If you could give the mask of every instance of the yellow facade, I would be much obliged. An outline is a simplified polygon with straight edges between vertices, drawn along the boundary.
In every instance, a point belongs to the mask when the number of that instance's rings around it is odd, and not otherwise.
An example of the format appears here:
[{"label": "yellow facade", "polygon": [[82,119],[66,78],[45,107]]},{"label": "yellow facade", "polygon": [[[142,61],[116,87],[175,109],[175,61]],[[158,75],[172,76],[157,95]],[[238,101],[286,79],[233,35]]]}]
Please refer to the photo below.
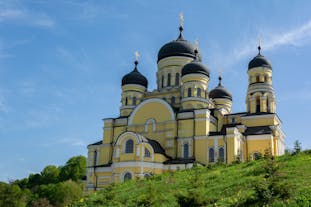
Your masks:
[{"label": "yellow facade", "polygon": [[248,70],[249,82],[246,98],[246,112],[236,113],[231,113],[232,101],[232,95],[222,86],[220,77],[218,86],[212,90],[209,90],[210,74],[208,68],[201,63],[201,56],[195,45],[183,39],[182,32],[184,28],[180,27],[180,34],[177,40],[168,43],[161,48],[158,55],[157,88],[151,91],[148,90],[148,80],[137,70],[138,61],[135,61],[135,67],[132,72],[123,77],[120,112],[119,117],[104,119],[103,137],[99,142],[88,145],[87,174],[87,181],[86,190],[93,191],[104,187],[115,182],[122,182],[129,179],[137,179],[174,170],[191,168],[195,162],[205,165],[221,162],[230,163],[238,159],[244,161],[248,159],[254,159],[268,149],[274,155],[282,155],[284,151],[284,135],[281,129],[281,122],[276,113],[275,98],[272,82],[272,68],[269,62],[259,53],[249,64]]}]

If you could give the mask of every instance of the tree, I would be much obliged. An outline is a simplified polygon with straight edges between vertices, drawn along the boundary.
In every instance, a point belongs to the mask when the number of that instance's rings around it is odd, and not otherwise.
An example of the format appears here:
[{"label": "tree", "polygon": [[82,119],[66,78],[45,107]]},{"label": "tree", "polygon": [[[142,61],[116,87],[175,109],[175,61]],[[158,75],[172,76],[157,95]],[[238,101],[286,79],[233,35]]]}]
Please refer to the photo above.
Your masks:
[{"label": "tree", "polygon": [[294,150],[293,154],[299,154],[301,151],[302,147],[301,146],[301,142],[298,141],[300,140],[296,140],[294,143]]},{"label": "tree", "polygon": [[81,185],[77,183],[69,180],[69,181],[62,182],[55,184],[41,185],[39,191],[39,197],[42,198],[46,198],[50,201],[48,202],[52,204],[55,206],[60,207],[65,206],[82,197],[82,190]]},{"label": "tree", "polygon": [[30,193],[31,192],[27,191],[23,192],[19,187],[18,185],[12,184],[8,184],[0,182],[0,207],[25,207],[27,202],[28,197]]},{"label": "tree", "polygon": [[28,188],[30,189],[34,188],[34,187],[39,185],[42,184],[42,178],[41,174],[35,173],[37,174],[30,174],[28,178]]},{"label": "tree", "polygon": [[44,184],[57,183],[59,178],[60,171],[59,168],[53,165],[49,165],[47,166],[42,170],[41,174],[42,178],[42,182],[40,183]]},{"label": "tree", "polygon": [[86,158],[83,156],[77,156],[70,158],[66,163],[66,165],[60,168],[60,180],[63,181],[71,179],[71,180],[76,181],[80,180],[85,176],[86,172]]}]

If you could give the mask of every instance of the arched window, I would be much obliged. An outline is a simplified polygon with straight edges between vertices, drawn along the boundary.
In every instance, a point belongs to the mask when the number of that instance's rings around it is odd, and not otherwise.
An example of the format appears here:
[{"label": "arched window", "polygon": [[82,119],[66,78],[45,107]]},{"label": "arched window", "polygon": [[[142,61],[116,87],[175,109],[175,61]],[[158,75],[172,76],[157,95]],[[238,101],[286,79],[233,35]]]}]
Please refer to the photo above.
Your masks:
[{"label": "arched window", "polygon": [[164,75],[162,75],[161,83],[162,89],[164,86]]},{"label": "arched window", "polygon": [[151,157],[150,152],[146,147],[145,150],[144,157]]},{"label": "arched window", "polygon": [[128,98],[126,96],[125,101],[125,105],[128,105]]},{"label": "arched window", "polygon": [[197,97],[201,97],[201,88],[197,88]]},{"label": "arched window", "polygon": [[176,73],[175,78],[175,85],[178,86],[179,84],[179,73]]},{"label": "arched window", "polygon": [[188,144],[184,144],[183,147],[183,157],[185,158],[189,158],[189,145]]},{"label": "arched window", "polygon": [[214,150],[215,149],[211,148],[209,150],[209,162],[214,162]]},{"label": "arched window", "polygon": [[168,73],[167,86],[171,86],[171,75],[172,74]]},{"label": "arched window", "polygon": [[188,95],[187,93],[188,97],[190,97],[192,96],[191,89],[191,88],[188,88]]},{"label": "arched window", "polygon": [[134,143],[132,139],[130,139],[126,141],[125,146],[125,153],[133,153]]},{"label": "arched window", "polygon": [[267,82],[268,80],[268,76],[266,74],[264,77],[264,82]]},{"label": "arched window", "polygon": [[224,149],[225,148],[221,147],[219,149],[219,160],[222,162],[224,162]]},{"label": "arched window", "polygon": [[254,152],[253,155],[253,160],[257,160],[261,158],[261,154],[258,152]]},{"label": "arched window", "polygon": [[133,97],[133,105],[136,105],[137,101],[137,98],[135,97]]},{"label": "arched window", "polygon": [[271,112],[271,104],[269,98],[267,98],[267,112]]},{"label": "arched window", "polygon": [[147,173],[145,173],[144,176],[146,178],[150,178],[151,176],[151,174]]},{"label": "arched window", "polygon": [[171,104],[175,104],[175,97],[173,95],[171,98]]},{"label": "arched window", "polygon": [[256,112],[260,112],[260,98],[258,95],[256,98]]},{"label": "arched window", "polygon": [[95,150],[94,153],[94,160],[93,158],[94,161],[93,166],[96,166],[97,164],[97,150]]},{"label": "arched window", "polygon": [[258,75],[256,75],[256,82],[259,82],[260,80],[260,76]]},{"label": "arched window", "polygon": [[124,182],[132,179],[132,174],[128,172],[124,174],[123,180]]}]

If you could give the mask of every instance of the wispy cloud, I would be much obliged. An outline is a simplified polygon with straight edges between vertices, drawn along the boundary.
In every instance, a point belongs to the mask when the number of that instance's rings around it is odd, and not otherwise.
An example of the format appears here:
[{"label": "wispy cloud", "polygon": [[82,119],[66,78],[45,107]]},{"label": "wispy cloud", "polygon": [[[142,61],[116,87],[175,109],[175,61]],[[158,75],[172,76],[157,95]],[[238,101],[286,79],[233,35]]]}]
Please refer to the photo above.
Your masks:
[{"label": "wispy cloud", "polygon": [[15,22],[19,24],[23,25],[46,28],[51,28],[55,26],[55,22],[50,16],[43,12],[39,12],[33,9],[27,7],[18,1],[5,1],[0,3],[0,23],[3,22]]},{"label": "wispy cloud", "polygon": [[[309,21],[292,29],[288,29],[287,31],[283,32],[278,32],[272,31],[268,28],[259,29],[261,36],[261,46],[264,51],[271,51],[276,50],[284,46],[291,46],[298,47],[306,45],[311,43],[311,19]],[[237,47],[230,51],[226,51],[226,54],[221,53],[213,55],[210,58],[213,64],[225,69],[231,67],[242,59],[248,57],[253,57],[256,53],[257,36],[247,37],[244,41],[237,43]]]},{"label": "wispy cloud", "polygon": [[96,4],[89,1],[77,2],[79,1],[65,1],[64,3],[70,6],[70,7],[78,10],[79,11],[72,14],[74,14],[73,19],[80,20],[84,20],[88,21],[101,17],[99,18],[119,19],[127,19],[128,15],[119,11],[112,7],[108,7],[107,4],[100,4],[96,3]]},{"label": "wispy cloud", "polygon": [[[304,45],[306,43],[310,43],[311,41],[311,20],[308,21],[308,22],[295,28],[288,31],[282,33],[278,33],[264,32],[263,35],[262,42],[261,40],[262,47],[265,51],[269,51],[277,49],[283,46],[289,45],[297,47]],[[254,49],[253,45],[248,44],[248,45],[233,51],[233,54],[236,60],[250,55],[254,53]],[[251,39],[250,42],[254,42],[254,37],[252,41]]]}]

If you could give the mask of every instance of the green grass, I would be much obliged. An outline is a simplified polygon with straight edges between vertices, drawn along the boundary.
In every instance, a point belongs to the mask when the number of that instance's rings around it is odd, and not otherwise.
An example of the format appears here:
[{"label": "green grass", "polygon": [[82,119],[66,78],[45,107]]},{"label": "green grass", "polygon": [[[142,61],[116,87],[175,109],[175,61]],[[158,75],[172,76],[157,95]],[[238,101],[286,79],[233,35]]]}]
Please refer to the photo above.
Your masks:
[{"label": "green grass", "polygon": [[[274,166],[277,170],[274,174],[269,176],[266,171],[270,159],[263,159],[240,164],[228,165],[218,165],[205,167],[199,166],[186,170],[182,170],[175,172],[171,172],[156,176],[147,179],[130,181],[120,184],[112,185],[101,191],[88,195],[73,206],[79,207],[116,206],[203,206],[311,206],[311,154],[302,153],[294,156],[288,155],[279,157],[272,161],[270,166]],[[278,187],[268,188],[269,185]]]}]

